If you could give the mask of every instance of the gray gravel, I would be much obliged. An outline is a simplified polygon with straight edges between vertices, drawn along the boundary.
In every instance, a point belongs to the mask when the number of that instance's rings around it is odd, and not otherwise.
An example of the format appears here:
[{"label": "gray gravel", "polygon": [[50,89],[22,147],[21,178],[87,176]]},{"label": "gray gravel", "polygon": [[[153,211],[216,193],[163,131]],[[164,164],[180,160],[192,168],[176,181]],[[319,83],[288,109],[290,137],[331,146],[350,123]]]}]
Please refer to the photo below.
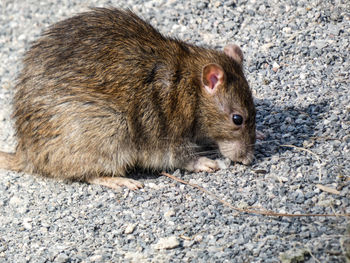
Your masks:
[{"label": "gray gravel", "polygon": [[[128,0],[103,1],[93,0],[86,1],[68,0],[22,1],[0,0],[0,150],[13,152],[16,142],[10,116],[15,79],[21,67],[21,58],[31,43],[48,25],[94,6],[129,7],[156,26],[161,32],[197,44],[221,49],[226,43],[235,42],[241,46],[246,56],[245,70],[256,100],[258,113],[257,126],[268,135],[265,141],[258,142],[256,160],[250,168],[237,164],[213,174],[175,172],[178,177],[204,187],[236,207],[245,208],[253,207],[288,213],[350,213],[350,146],[349,92],[350,84],[350,3],[346,0],[323,1],[261,0],[240,1]],[[48,179],[6,171],[0,171],[0,262],[280,262],[350,262],[350,223],[347,217],[331,217],[277,218],[247,214],[239,214],[199,191],[161,176],[136,174],[145,185],[144,189],[133,192],[126,189],[115,191],[94,185],[78,183],[67,184]],[[319,184],[337,190],[334,194],[320,189]]]}]

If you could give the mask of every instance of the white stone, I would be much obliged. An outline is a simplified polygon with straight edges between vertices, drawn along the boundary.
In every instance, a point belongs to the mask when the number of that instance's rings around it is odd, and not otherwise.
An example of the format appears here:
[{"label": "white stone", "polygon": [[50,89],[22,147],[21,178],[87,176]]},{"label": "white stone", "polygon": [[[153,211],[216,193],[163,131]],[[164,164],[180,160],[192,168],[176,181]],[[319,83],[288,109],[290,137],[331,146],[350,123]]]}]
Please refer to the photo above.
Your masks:
[{"label": "white stone", "polygon": [[171,237],[160,238],[158,242],[155,246],[156,249],[172,249],[178,247],[180,244],[179,240],[174,236],[169,236]]},{"label": "white stone", "polygon": [[137,224],[130,224],[125,228],[124,232],[125,234],[129,234],[133,233],[133,232],[135,229]]}]

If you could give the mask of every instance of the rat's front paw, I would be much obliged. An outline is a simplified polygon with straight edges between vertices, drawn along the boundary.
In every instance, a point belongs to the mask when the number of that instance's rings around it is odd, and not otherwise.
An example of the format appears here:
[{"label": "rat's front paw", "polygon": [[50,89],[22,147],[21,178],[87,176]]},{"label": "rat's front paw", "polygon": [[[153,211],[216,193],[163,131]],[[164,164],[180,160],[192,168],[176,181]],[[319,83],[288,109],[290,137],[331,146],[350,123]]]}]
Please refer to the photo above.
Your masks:
[{"label": "rat's front paw", "polygon": [[185,169],[189,171],[200,172],[204,171],[208,172],[212,172],[218,170],[219,168],[217,161],[209,159],[210,158],[204,157],[198,157],[200,158],[190,161],[185,167]]}]

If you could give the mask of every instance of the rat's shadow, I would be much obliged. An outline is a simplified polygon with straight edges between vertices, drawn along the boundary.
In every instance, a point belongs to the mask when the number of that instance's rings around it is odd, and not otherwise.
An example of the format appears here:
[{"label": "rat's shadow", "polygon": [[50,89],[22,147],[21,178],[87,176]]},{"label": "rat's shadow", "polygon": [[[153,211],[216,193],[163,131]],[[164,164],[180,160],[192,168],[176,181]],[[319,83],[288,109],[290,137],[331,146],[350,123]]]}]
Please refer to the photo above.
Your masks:
[{"label": "rat's shadow", "polygon": [[272,101],[264,99],[266,100],[256,100],[256,104],[257,114],[256,119],[257,129],[264,132],[266,136],[265,140],[257,141],[255,149],[256,153],[256,163],[259,163],[259,160],[269,157],[277,153],[283,153],[291,148],[281,146],[284,145],[292,145],[298,147],[303,147],[303,142],[308,140],[313,137],[317,136],[317,127],[320,122],[323,121],[321,114],[329,111],[329,106],[325,100],[318,104],[311,104],[304,108],[295,106],[289,107],[281,107],[277,105]]}]

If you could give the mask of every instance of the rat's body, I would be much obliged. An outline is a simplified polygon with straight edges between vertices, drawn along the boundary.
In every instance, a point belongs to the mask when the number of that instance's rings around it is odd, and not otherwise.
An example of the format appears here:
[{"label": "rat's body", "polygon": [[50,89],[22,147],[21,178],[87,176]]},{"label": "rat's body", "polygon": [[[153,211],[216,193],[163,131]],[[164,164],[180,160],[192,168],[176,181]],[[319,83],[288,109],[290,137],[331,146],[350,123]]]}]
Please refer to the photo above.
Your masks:
[{"label": "rat's body", "polygon": [[250,90],[242,72],[242,54],[238,46],[227,46],[225,53],[189,45],[177,40],[163,37],[158,31],[132,13],[115,9],[95,9],[58,23],[53,26],[36,41],[25,56],[24,67],[15,90],[14,113],[18,144],[15,155],[0,153],[0,167],[58,178],[87,181],[106,185],[111,187],[115,184],[136,188],[142,186],[136,181],[122,177],[128,169],[135,166],[154,169],[183,168],[192,171],[217,169],[217,162],[198,155],[199,146],[203,143],[212,143],[218,145],[221,153],[232,160],[248,163],[252,160],[255,137],[255,110]]}]

